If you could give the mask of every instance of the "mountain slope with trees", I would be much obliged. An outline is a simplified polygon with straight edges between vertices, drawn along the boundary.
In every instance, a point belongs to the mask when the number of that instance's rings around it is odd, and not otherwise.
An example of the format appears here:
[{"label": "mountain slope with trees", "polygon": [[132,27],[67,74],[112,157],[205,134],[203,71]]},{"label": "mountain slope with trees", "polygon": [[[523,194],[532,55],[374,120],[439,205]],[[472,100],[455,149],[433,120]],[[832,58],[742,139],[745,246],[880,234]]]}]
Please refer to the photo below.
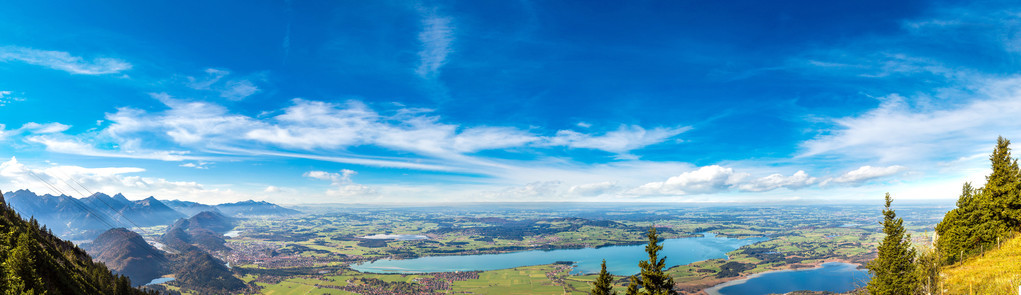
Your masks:
[{"label": "mountain slope with trees", "polygon": [[111,273],[102,263],[94,262],[87,253],[70,242],[59,239],[34,219],[27,221],[23,220],[20,215],[8,206],[0,193],[0,262],[0,289],[9,294],[150,294],[132,287],[129,278]]},{"label": "mountain slope with trees", "polygon": [[105,264],[116,273],[128,276],[137,285],[142,285],[169,272],[170,260],[164,253],[148,244],[139,234],[123,228],[117,228],[108,230],[91,243],[81,245],[84,249],[99,261]]}]

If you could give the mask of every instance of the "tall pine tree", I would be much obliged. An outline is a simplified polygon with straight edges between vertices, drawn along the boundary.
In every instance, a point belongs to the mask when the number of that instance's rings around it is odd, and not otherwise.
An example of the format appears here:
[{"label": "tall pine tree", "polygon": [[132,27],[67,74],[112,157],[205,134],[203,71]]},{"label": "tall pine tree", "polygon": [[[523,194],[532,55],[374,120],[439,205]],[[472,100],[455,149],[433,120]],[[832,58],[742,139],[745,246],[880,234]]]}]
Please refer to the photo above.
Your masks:
[{"label": "tall pine tree", "polygon": [[607,272],[605,258],[601,265],[601,270],[598,277],[593,284],[591,291],[591,295],[614,295],[617,293],[612,290],[612,283],[613,279],[611,275]]},{"label": "tall pine tree", "polygon": [[982,246],[995,244],[998,240],[1021,226],[1021,170],[1016,159],[1012,158],[1010,151],[1010,141],[1000,136],[990,158],[992,173],[986,177],[986,184],[979,190],[966,183],[957,204],[957,208],[947,213],[936,229],[938,237],[937,248],[945,263],[950,264],[961,260],[969,254],[978,251]]},{"label": "tall pine tree", "polygon": [[[648,243],[645,249],[649,256],[649,260],[640,261],[639,265],[641,269],[640,278],[633,276],[632,277],[626,294],[631,295],[638,294],[661,295],[673,295],[678,293],[673,289],[674,283],[673,278],[664,273],[666,257],[658,258],[658,252],[664,248],[659,243],[660,241],[655,227],[651,227],[647,234],[648,239]],[[639,286],[642,288],[639,293]]]},{"label": "tall pine tree", "polygon": [[872,273],[872,278],[867,287],[869,294],[880,295],[891,295],[912,294],[918,286],[917,278],[913,261],[916,254],[910,243],[910,235],[906,233],[902,218],[897,218],[895,212],[890,208],[892,200],[888,192],[885,197],[885,207],[883,211],[884,219],[882,223],[884,232],[887,236],[880,243],[878,247],[878,257],[868,263],[869,272]]}]

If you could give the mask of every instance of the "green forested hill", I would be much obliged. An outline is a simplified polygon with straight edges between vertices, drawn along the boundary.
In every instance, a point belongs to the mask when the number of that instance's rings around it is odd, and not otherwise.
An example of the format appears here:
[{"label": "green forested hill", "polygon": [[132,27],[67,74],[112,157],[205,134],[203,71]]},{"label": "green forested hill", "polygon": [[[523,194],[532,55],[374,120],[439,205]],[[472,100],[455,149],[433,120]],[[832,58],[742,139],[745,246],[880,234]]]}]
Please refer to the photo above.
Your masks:
[{"label": "green forested hill", "polygon": [[33,219],[28,221],[24,220],[5,203],[0,193],[0,292],[8,294],[148,294],[130,287],[130,282],[127,277],[114,275],[101,263],[94,262],[87,253],[70,242],[59,239]]}]

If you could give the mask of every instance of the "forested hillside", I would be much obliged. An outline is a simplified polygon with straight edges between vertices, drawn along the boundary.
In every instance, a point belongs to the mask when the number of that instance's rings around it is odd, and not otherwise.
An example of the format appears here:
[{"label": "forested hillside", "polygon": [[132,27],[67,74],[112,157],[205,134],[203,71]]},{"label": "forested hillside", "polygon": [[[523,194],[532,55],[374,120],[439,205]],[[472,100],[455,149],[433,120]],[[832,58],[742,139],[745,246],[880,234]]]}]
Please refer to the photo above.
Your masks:
[{"label": "forested hillside", "polygon": [[95,262],[87,253],[70,242],[59,239],[44,227],[40,227],[36,220],[25,221],[12,209],[6,203],[0,193],[0,262],[0,289],[9,294],[149,294],[131,287],[130,280],[126,277],[112,274],[103,264]]},{"label": "forested hillside", "polygon": [[957,202],[957,208],[947,213],[943,221],[935,228],[938,237],[936,246],[943,263],[951,264],[995,246],[1018,229],[1021,224],[1021,172],[1016,159],[1011,157],[1009,140],[1000,137],[990,159],[992,166],[992,173],[986,177],[986,184],[980,188],[975,188],[969,182],[963,185],[962,192]]}]

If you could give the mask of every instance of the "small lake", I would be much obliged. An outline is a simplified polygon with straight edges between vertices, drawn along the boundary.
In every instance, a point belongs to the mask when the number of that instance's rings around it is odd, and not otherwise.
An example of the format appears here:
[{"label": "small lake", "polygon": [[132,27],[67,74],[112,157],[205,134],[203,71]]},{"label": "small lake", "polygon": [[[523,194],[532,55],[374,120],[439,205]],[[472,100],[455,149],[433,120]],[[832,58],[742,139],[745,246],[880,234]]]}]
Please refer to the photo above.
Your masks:
[{"label": "small lake", "polygon": [[423,235],[404,235],[382,234],[376,234],[374,235],[360,237],[358,238],[367,239],[389,239],[401,241],[412,240],[421,240],[428,239],[428,237]]},{"label": "small lake", "polygon": [[753,276],[746,280],[741,280],[725,283],[706,290],[708,294],[731,295],[758,294],[781,294],[799,290],[826,291],[841,293],[848,292],[867,283],[870,277],[866,270],[857,269],[857,265],[837,262],[823,263],[821,267],[810,269],[776,271],[763,273]]},{"label": "small lake", "polygon": [[160,284],[168,282],[175,280],[175,278],[171,277],[159,277],[161,278],[156,278],[144,285],[151,285]]},{"label": "small lake", "polygon": [[[571,261],[577,263],[573,273],[599,273],[601,261],[606,258],[608,272],[617,275],[632,275],[639,272],[638,261],[648,259],[644,244],[639,245],[613,246],[599,248],[565,249],[544,251],[537,250],[499,254],[466,255],[452,256],[434,256],[403,260],[384,259],[351,266],[357,271],[371,273],[418,273],[508,269],[523,266],[550,264],[560,261]],[[660,253],[660,257],[667,256],[666,266],[682,265],[698,261],[720,258],[727,258],[726,253],[743,246],[767,240],[766,238],[755,238],[735,239],[718,237],[707,232],[704,237],[669,239],[662,242],[664,248]]]}]

